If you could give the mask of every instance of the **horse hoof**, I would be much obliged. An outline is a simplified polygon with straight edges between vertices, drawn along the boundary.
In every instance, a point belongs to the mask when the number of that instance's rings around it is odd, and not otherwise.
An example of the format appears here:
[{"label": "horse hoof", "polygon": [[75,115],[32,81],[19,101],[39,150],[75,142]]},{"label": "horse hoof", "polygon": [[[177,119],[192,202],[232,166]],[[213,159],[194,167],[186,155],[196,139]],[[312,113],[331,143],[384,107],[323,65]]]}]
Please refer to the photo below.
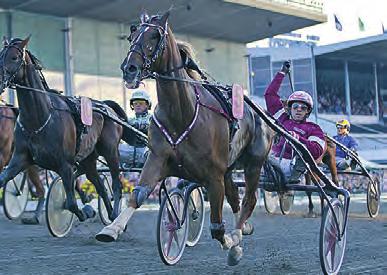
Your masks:
[{"label": "horse hoof", "polygon": [[35,216],[31,217],[22,218],[21,221],[23,224],[32,225],[36,225],[40,223],[38,218]]},{"label": "horse hoof", "polygon": [[115,230],[105,227],[97,234],[96,235],[95,237],[98,241],[103,242],[112,242],[117,240],[118,236],[118,234]]},{"label": "horse hoof", "polygon": [[254,227],[251,223],[245,222],[243,227],[242,230],[242,235],[252,235],[254,231]]},{"label": "horse hoof", "polygon": [[243,249],[239,245],[231,248],[228,253],[228,258],[227,263],[229,266],[233,266],[237,265],[240,261],[243,255]]},{"label": "horse hoof", "polygon": [[232,247],[233,243],[232,237],[228,234],[227,234],[225,235],[224,236],[224,242],[225,243],[221,244],[223,250],[228,250]]},{"label": "horse hoof", "polygon": [[89,205],[85,205],[82,210],[85,214],[87,218],[87,219],[94,218],[96,215],[96,211]]},{"label": "horse hoof", "polygon": [[94,198],[95,197],[91,194],[85,194],[83,198],[81,198],[82,203],[85,204],[90,203]]}]

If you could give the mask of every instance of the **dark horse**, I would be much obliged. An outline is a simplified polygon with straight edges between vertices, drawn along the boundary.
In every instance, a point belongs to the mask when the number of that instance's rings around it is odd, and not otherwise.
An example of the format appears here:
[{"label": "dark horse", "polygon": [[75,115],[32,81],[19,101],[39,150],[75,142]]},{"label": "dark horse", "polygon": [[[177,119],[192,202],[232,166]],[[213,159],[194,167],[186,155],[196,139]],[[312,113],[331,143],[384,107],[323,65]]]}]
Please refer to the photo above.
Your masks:
[{"label": "dark horse", "polygon": [[[0,174],[0,188],[6,182],[15,177],[18,173],[34,164],[46,169],[54,171],[63,179],[64,186],[66,193],[66,208],[72,212],[82,221],[94,215],[94,210],[86,206],[82,210],[78,208],[74,192],[74,169],[78,163],[78,169],[86,174],[87,178],[94,184],[98,193],[103,199],[110,217],[112,221],[118,214],[121,195],[121,184],[119,180],[119,160],[118,145],[121,138],[129,143],[133,143],[133,137],[119,125],[103,115],[94,111],[92,115],[93,122],[83,134],[77,147],[77,125],[74,118],[73,113],[65,99],[57,93],[50,91],[41,72],[41,68],[38,61],[26,48],[29,38],[25,39],[14,39],[9,42],[5,41],[4,46],[0,54],[0,90],[10,86],[16,86],[20,112],[15,130],[15,149],[10,162],[6,169]],[[99,154],[105,158],[112,175],[115,202],[113,210],[105,189],[96,169],[96,161]],[[109,101],[110,108],[106,106],[111,112],[115,112],[121,119],[126,119],[125,113],[115,102]]]},{"label": "dark horse", "polygon": [[[244,110],[244,118],[239,121],[239,128],[231,141],[228,120],[218,112],[221,108],[218,101],[201,85],[184,82],[191,79],[183,67],[183,63],[176,40],[167,22],[169,12],[161,16],[154,16],[150,18],[144,13],[141,17],[141,23],[137,29],[132,29],[130,51],[121,66],[123,77],[128,88],[137,88],[142,79],[152,72],[171,77],[178,80],[166,80],[161,77],[157,78],[157,91],[158,103],[148,132],[150,152],[140,176],[139,185],[135,189],[128,208],[109,226],[104,228],[96,237],[103,241],[114,241],[122,231],[135,209],[139,208],[159,181],[169,176],[175,176],[200,183],[207,189],[211,210],[211,235],[229,250],[229,264],[237,264],[242,256],[241,240],[242,236],[242,228],[254,209],[257,200],[255,193],[258,185],[261,168],[270,150],[273,132],[245,103]],[[222,217],[224,196],[229,193],[234,194],[227,183],[231,180],[229,171],[238,162],[243,166],[245,174],[246,190],[241,209],[232,238],[225,234],[225,227]],[[232,205],[233,209],[239,209],[239,205]]]}]

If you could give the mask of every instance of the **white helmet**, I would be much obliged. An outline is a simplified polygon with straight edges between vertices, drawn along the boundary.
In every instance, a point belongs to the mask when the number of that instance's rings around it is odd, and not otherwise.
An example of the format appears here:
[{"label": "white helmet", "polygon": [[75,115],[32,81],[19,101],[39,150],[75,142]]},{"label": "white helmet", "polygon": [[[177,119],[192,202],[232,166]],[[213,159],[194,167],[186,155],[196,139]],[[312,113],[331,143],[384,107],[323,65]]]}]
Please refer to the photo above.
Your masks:
[{"label": "white helmet", "polygon": [[137,90],[133,92],[131,97],[130,100],[130,105],[133,110],[132,104],[133,106],[133,101],[138,100],[145,100],[148,104],[148,108],[150,111],[152,103],[149,94],[144,90]]}]

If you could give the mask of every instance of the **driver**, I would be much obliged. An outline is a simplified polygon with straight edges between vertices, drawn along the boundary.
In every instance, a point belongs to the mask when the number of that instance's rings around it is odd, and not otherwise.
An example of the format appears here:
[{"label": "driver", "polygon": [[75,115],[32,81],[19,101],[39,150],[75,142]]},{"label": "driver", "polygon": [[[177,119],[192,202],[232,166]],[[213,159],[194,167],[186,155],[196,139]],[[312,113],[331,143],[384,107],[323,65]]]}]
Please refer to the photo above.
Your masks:
[{"label": "driver", "polygon": [[[349,134],[350,128],[350,124],[348,120],[344,119],[343,119],[336,122],[337,134],[337,135],[333,137],[335,140],[339,142],[345,146],[349,149],[355,152],[357,151],[358,145],[357,141],[351,136]],[[336,146],[336,165],[339,170],[349,170],[350,167],[351,169],[351,164],[346,153],[338,146]]]},{"label": "driver", "polygon": [[[130,101],[130,105],[131,109],[135,111],[135,117],[129,118],[128,123],[135,128],[147,135],[150,122],[151,115],[148,113],[151,108],[151,100],[149,94],[144,90],[138,90],[133,92]],[[141,168],[145,162],[147,155],[148,150],[145,143],[139,140],[134,147],[124,143],[119,144],[120,159],[121,163],[129,167],[126,168]]]},{"label": "driver", "polygon": [[[268,112],[276,118],[292,135],[296,139],[303,143],[317,162],[322,158],[326,146],[323,131],[317,124],[306,120],[310,114],[313,108],[313,101],[310,95],[304,91],[294,91],[288,98],[286,104],[288,110],[285,110],[278,93],[281,84],[284,78],[290,71],[290,61],[285,61],[281,69],[276,75],[266,90],[264,95]],[[306,171],[306,169],[300,158],[296,157],[290,145],[286,141],[284,137],[280,137],[272,146],[272,154],[276,163],[280,165],[281,169],[288,178],[288,182],[297,182]]]}]

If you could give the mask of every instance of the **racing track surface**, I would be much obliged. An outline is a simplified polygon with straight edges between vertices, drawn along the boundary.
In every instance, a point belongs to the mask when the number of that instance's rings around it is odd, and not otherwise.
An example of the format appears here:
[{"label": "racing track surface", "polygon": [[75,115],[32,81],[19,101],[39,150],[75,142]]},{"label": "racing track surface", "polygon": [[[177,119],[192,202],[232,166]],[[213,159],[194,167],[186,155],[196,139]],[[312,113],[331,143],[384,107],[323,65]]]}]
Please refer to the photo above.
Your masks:
[{"label": "racing track surface", "polygon": [[[288,216],[266,214],[263,207],[257,207],[251,220],[255,227],[254,235],[244,238],[244,257],[238,266],[229,268],[226,264],[226,252],[220,250],[218,243],[210,238],[208,226],[208,208],[206,215],[204,234],[196,247],[186,249],[180,262],[174,267],[165,266],[160,260],[156,245],[156,226],[157,210],[138,211],[130,221],[128,231],[115,243],[108,244],[96,242],[94,235],[103,227],[97,218],[94,222],[76,223],[71,233],[66,238],[56,239],[50,236],[45,224],[37,226],[25,225],[7,220],[0,209],[0,274],[198,274],[321,274],[318,250],[320,223],[320,217],[313,219],[302,218],[302,213],[306,208],[306,204],[295,206],[293,213]],[[341,274],[387,274],[387,200],[384,194],[384,205],[376,221],[367,217],[364,196],[353,200],[347,238],[347,247]],[[232,217],[230,209],[226,206],[223,214],[229,229],[231,229]]]}]

